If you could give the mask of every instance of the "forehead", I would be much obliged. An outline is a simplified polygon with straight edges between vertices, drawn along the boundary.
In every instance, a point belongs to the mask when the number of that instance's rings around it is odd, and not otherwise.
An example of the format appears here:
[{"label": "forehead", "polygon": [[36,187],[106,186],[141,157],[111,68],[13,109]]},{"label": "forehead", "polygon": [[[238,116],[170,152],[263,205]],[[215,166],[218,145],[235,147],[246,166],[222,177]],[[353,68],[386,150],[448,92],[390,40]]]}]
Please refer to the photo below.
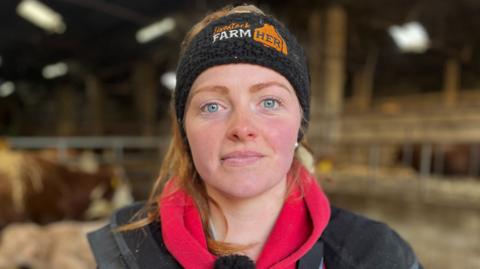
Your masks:
[{"label": "forehead", "polygon": [[262,66],[250,64],[227,64],[213,67],[210,68],[201,73],[195,80],[191,88],[190,96],[194,92],[202,88],[211,86],[220,85],[227,87],[225,88],[240,86],[248,87],[264,83],[274,82],[285,86],[290,91],[295,94],[293,87],[287,79],[279,73],[271,69]]}]

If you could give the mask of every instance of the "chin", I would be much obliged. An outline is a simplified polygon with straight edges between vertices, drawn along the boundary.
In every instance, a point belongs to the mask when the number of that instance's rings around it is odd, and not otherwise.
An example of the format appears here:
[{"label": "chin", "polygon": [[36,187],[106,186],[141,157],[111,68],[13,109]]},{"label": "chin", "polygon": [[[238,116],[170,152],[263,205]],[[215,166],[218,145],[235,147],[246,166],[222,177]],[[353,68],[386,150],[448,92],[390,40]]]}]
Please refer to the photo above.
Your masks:
[{"label": "chin", "polygon": [[261,189],[255,188],[243,188],[245,189],[240,188],[236,188],[236,189],[227,190],[221,193],[225,196],[231,199],[248,199],[256,197],[260,195],[266,191]]},{"label": "chin", "polygon": [[246,181],[241,179],[237,179],[231,178],[232,180],[224,183],[227,185],[210,185],[216,194],[228,199],[249,199],[261,196],[261,195],[277,188],[282,181],[276,181],[262,182],[255,177],[250,177],[250,180]]}]

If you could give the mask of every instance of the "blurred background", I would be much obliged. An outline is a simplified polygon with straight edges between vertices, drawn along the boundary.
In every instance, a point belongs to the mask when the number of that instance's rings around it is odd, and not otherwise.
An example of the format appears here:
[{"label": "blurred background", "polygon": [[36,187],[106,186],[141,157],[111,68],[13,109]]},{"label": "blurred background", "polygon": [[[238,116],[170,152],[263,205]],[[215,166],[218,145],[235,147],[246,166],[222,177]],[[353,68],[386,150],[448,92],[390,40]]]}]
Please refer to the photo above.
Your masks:
[{"label": "blurred background", "polygon": [[[8,0],[0,2],[0,233],[0,269],[24,268],[95,268],[84,238],[85,232],[101,225],[114,209],[133,201],[146,199],[170,138],[169,103],[175,83],[175,72],[181,40],[190,27],[207,13],[232,2],[211,0]],[[309,57],[312,85],[312,114],[307,138],[316,158],[314,162],[319,179],[334,204],[388,223],[410,242],[426,268],[480,268],[480,54],[476,48],[480,45],[480,1],[472,0],[330,0],[265,1],[249,1],[283,21],[303,44]]]}]

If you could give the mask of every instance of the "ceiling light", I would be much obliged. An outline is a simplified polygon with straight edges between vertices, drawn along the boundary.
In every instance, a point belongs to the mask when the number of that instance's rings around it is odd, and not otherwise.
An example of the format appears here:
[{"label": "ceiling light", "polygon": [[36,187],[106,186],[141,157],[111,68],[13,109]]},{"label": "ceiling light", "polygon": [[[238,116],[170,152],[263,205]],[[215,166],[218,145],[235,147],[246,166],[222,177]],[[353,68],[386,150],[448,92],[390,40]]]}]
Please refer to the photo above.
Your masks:
[{"label": "ceiling light", "polygon": [[17,7],[16,11],[18,15],[24,18],[39,27],[49,32],[56,33],[62,33],[66,30],[66,25],[64,24],[62,16],[44,4],[37,0],[23,0]]},{"label": "ceiling light", "polygon": [[429,46],[429,38],[427,33],[424,27],[420,23],[416,22],[411,22],[405,24],[401,26],[391,26],[388,31],[401,51],[406,52],[410,52],[421,53],[427,50]]},{"label": "ceiling light", "polygon": [[137,31],[136,36],[136,40],[140,43],[146,43],[154,39],[159,37],[172,30],[175,28],[175,20],[169,17],[149,25]]},{"label": "ceiling light", "polygon": [[173,92],[175,88],[176,84],[176,75],[175,73],[170,71],[165,73],[161,76],[161,83],[167,88]]},{"label": "ceiling light", "polygon": [[68,71],[68,65],[65,63],[61,62],[53,64],[49,65],[48,65],[43,68],[42,73],[43,77],[47,79],[51,79],[65,75]]},{"label": "ceiling light", "polygon": [[15,85],[14,83],[10,81],[7,81],[0,85],[0,97],[6,97],[12,94],[15,90]]}]

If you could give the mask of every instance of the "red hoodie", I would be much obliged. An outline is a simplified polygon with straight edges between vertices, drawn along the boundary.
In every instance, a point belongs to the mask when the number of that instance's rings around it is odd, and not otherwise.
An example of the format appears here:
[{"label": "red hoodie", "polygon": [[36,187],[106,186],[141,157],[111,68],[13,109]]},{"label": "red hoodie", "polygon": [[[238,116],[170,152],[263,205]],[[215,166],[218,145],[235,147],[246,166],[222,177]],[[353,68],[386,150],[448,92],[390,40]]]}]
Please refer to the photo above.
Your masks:
[{"label": "red hoodie", "polygon": [[[284,205],[261,253],[256,262],[256,269],[296,269],[296,262],[307,253],[318,239],[327,225],[330,215],[330,206],[328,200],[313,176],[308,173],[305,168],[301,168],[300,175],[300,181],[304,188],[303,198],[298,188],[291,192]],[[160,199],[160,215],[163,239],[168,250],[185,269],[212,269],[217,257],[209,252],[199,212],[190,196],[181,189],[172,194]],[[173,184],[168,184],[165,192],[169,192],[168,188]]]}]

